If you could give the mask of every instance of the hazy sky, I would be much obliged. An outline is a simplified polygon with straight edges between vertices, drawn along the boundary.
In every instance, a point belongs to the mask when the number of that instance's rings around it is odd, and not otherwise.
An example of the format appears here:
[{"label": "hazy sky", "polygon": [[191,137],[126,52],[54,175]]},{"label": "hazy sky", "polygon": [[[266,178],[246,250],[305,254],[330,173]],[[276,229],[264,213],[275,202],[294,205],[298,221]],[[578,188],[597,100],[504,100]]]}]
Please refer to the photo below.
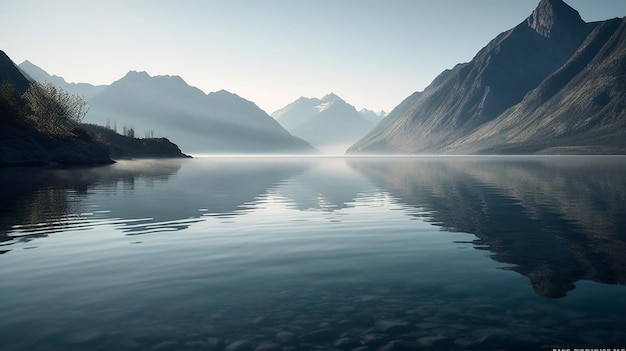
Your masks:
[{"label": "hazy sky", "polygon": [[[318,98],[332,91],[358,108],[389,111],[414,91],[422,90],[442,71],[460,62],[467,62],[496,35],[522,22],[538,4],[539,0],[214,0],[181,1],[137,0],[54,0],[46,1],[18,0],[0,0],[0,46],[17,64],[27,59],[52,74],[63,76],[67,81],[109,84],[125,75],[128,70],[146,71],[152,75],[180,75],[186,82],[207,92],[225,89],[253,101],[269,114],[301,96]],[[626,0],[566,0],[587,21],[626,16]]]}]

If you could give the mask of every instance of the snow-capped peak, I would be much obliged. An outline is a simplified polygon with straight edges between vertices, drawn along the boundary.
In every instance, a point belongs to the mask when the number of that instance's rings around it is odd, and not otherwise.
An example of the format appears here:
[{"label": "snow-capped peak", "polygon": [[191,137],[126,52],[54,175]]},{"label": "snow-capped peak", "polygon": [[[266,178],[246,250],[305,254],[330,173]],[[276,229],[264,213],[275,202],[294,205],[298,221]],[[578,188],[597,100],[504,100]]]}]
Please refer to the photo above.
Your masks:
[{"label": "snow-capped peak", "polygon": [[343,101],[342,99],[333,93],[330,93],[326,95],[321,99],[321,103],[317,106],[316,105],[316,109],[320,112],[324,111],[331,107],[333,103]]}]

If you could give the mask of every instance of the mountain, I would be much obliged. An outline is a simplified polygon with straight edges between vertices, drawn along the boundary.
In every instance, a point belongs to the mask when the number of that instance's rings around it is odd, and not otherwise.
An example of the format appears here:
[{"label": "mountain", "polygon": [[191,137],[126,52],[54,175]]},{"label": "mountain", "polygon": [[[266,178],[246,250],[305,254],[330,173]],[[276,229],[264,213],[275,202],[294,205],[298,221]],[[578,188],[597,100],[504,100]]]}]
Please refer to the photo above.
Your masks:
[{"label": "mountain", "polygon": [[301,97],[292,103],[271,114],[278,122],[290,132],[324,151],[339,151],[343,153],[347,147],[365,135],[373,128],[375,124],[356,110],[354,106],[349,104],[335,94],[329,93],[321,99]]},{"label": "mountain", "polygon": [[41,68],[26,60],[17,66],[27,76],[33,80],[42,83],[47,81],[68,92],[81,95],[88,100],[103,90],[107,86],[103,85],[95,86],[88,83],[67,83],[64,78],[55,75],[51,75]]},{"label": "mountain", "polygon": [[300,97],[295,101],[280,109],[272,113],[271,116],[278,121],[286,130],[291,130],[303,123],[307,121],[313,116],[318,113],[317,107],[322,103],[320,99],[316,98],[312,98]]},{"label": "mountain", "polygon": [[626,138],[623,131],[625,101],[623,82],[625,62],[623,55],[624,40],[618,20],[590,23],[584,23],[579,13],[561,0],[542,0],[531,15],[516,27],[497,36],[469,62],[460,64],[442,73],[423,91],[411,95],[399,105],[369,134],[350,148],[348,153],[526,153],[549,152],[555,148],[592,152],[611,152],[626,146]]},{"label": "mountain", "polygon": [[0,84],[5,82],[13,86],[20,94],[26,91],[30,83],[30,81],[22,74],[18,68],[10,58],[4,52],[0,50]]},{"label": "mountain", "polygon": [[103,125],[112,124],[119,128],[125,127],[133,128],[140,133],[153,132],[174,141],[186,152],[226,153],[313,153],[317,151],[304,141],[293,136],[253,103],[225,90],[206,94],[197,88],[190,86],[179,76],[151,76],[144,72],[131,71],[121,79],[113,83],[90,100],[91,108],[85,119],[86,122]]},{"label": "mountain", "polygon": [[598,26],[590,35],[569,61],[524,97],[520,103],[504,112],[498,119],[486,124],[462,139],[450,145],[449,149],[477,153],[623,153],[626,143],[626,18],[606,21]]},{"label": "mountain", "polygon": [[385,118],[387,114],[384,110],[377,112],[367,109],[364,108],[358,111],[365,119],[366,119],[371,122],[374,126],[378,124],[381,120]]}]

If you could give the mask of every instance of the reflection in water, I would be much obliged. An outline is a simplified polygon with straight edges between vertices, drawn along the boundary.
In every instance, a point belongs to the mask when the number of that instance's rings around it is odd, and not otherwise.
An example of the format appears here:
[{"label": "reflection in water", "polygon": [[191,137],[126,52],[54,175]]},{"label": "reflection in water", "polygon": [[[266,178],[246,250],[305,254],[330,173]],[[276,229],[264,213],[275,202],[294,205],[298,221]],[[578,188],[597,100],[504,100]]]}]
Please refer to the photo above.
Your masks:
[{"label": "reflection in water", "polygon": [[[69,229],[86,228],[105,223],[117,225],[122,231],[130,235],[182,230],[199,221],[202,216],[216,216],[225,218],[246,213],[262,195],[285,179],[304,170],[308,166],[301,162],[275,160],[271,162],[257,159],[237,159],[233,160],[216,158],[208,162],[196,162],[178,159],[163,160],[121,161],[116,164],[104,167],[59,169],[13,168],[0,170],[0,179],[5,197],[0,208],[0,241],[6,241],[18,236],[23,240]],[[187,171],[183,174],[177,174],[184,162]],[[7,231],[12,231],[12,238],[6,235]]]},{"label": "reflection in water", "polygon": [[104,167],[60,170],[0,169],[3,197],[0,208],[0,249],[7,253],[0,256],[0,335],[3,350],[196,350],[437,350],[448,349],[497,350],[623,346],[626,339],[624,286],[593,283],[624,284],[626,265],[620,254],[625,248],[626,158],[348,158],[240,158],[129,162]]},{"label": "reflection in water", "polygon": [[351,159],[348,164],[371,179],[407,206],[425,210],[430,213],[428,220],[441,226],[446,230],[471,233],[477,236],[476,246],[490,251],[492,259],[513,265],[506,268],[528,276],[536,293],[548,297],[563,297],[577,280],[591,280],[607,284],[626,283],[626,215],[626,161],[622,158],[514,158],[510,159],[476,158],[432,158],[393,160],[381,159],[375,160]]},{"label": "reflection in water", "polygon": [[[505,268],[522,274],[530,279],[533,288],[540,296],[562,297],[581,279],[610,284],[626,284],[626,259],[621,253],[626,251],[626,163],[623,158],[482,158],[320,159],[314,160],[241,158],[233,159],[124,161],[105,167],[60,169],[13,168],[0,170],[3,200],[0,204],[0,253],[8,252],[11,244],[67,230],[89,229],[99,225],[111,225],[128,235],[184,230],[210,216],[225,220],[262,209],[268,197],[283,198],[287,207],[302,211],[319,210],[330,213],[355,205],[355,200],[373,188],[367,177],[403,206],[407,214],[439,226],[446,230],[473,234],[478,238],[472,242],[477,249],[488,250],[493,260],[512,265]],[[179,172],[184,163],[185,172]]]},{"label": "reflection in water", "polygon": [[90,227],[90,223],[99,219],[86,204],[90,195],[89,188],[100,187],[132,193],[136,181],[140,180],[152,184],[159,182],[164,183],[181,168],[183,160],[166,160],[124,161],[108,166],[85,168],[44,169],[38,168],[14,168],[0,169],[0,185],[4,197],[0,207],[0,241],[12,240],[5,235],[9,230],[20,236],[20,240],[28,240],[33,237],[42,236],[72,228]]},{"label": "reflection in water", "polygon": [[347,166],[344,159],[340,158],[328,158],[321,161],[309,163],[309,167],[306,172],[303,172],[291,178],[277,190],[278,194],[293,201],[293,207],[301,211],[314,210],[321,210],[326,212],[330,212],[348,207],[355,199],[360,192],[367,190],[372,186],[367,180],[361,177],[353,170]]}]

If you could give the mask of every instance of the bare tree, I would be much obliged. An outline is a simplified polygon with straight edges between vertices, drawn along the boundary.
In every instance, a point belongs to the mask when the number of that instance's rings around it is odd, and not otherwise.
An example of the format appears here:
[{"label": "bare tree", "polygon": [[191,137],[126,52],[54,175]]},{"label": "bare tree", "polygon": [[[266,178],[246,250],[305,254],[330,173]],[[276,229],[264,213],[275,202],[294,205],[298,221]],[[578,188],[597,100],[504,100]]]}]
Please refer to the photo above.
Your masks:
[{"label": "bare tree", "polygon": [[69,93],[55,86],[49,82],[42,83],[33,82],[23,95],[31,112],[30,118],[34,121],[37,128],[44,132],[59,135],[66,135],[70,134],[70,130],[77,124],[81,123],[88,111],[89,107],[85,100],[81,95]]},{"label": "bare tree", "polygon": [[123,126],[122,130],[122,134],[125,136],[133,138],[135,137],[135,131],[133,126],[129,127]]}]

